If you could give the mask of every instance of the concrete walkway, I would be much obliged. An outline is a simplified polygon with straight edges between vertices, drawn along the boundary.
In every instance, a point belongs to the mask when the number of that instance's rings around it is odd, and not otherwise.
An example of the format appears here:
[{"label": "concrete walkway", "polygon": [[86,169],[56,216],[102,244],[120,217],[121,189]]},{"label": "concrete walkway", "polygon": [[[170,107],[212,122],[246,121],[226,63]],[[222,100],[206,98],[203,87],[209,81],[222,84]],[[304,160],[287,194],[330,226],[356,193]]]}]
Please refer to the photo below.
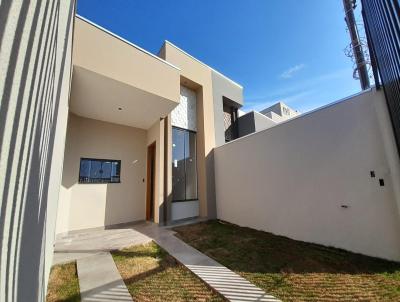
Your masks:
[{"label": "concrete walkway", "polygon": [[80,259],[77,260],[77,268],[82,302],[106,302],[110,301],[131,302],[132,298],[127,288],[118,271],[110,253],[106,252],[104,253],[98,254]]},{"label": "concrete walkway", "polygon": [[266,301],[273,302],[280,301],[262,290],[232,271],[175,237],[173,231],[165,227],[160,227],[153,223],[144,223],[127,226],[119,229],[107,230],[93,230],[77,232],[66,236],[60,236],[56,242],[54,264],[77,260],[77,265],[82,301],[98,302],[109,301],[133,301],[114,263],[109,251],[133,245],[143,244],[153,240],[186,267],[211,287],[230,301]]},{"label": "concrete walkway", "polygon": [[106,230],[102,229],[93,229],[74,232],[67,235],[59,235],[56,240],[53,264],[59,264],[77,260],[77,268],[81,297],[81,301],[86,302],[99,302],[116,301],[123,302],[132,301],[132,298],[121,276],[118,271],[109,251],[115,250],[134,245],[149,243],[153,240],[145,235],[133,229],[132,226]]},{"label": "concrete walkway", "polygon": [[131,228],[135,225],[129,225],[129,226],[113,229],[93,229],[77,231],[64,235],[58,235],[56,239],[53,262],[53,265],[56,264],[64,263],[92,256],[96,254],[124,248],[128,246],[144,244],[152,241],[152,239],[145,235]]},{"label": "concrete walkway", "polygon": [[266,301],[275,302],[280,300],[271,295],[266,294],[265,292],[237,274],[182,241],[174,236],[174,232],[165,228],[161,228],[153,224],[143,224],[134,226],[135,230],[151,238],[160,246],[201,279],[207,284],[230,301]]}]

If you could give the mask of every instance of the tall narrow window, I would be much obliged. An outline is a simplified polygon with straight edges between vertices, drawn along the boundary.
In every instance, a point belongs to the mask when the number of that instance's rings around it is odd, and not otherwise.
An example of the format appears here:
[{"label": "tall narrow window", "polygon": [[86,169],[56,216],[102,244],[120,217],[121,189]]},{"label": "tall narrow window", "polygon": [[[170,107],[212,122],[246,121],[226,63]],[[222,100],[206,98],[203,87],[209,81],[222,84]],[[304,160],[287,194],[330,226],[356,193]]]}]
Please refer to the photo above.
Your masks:
[{"label": "tall narrow window", "polygon": [[196,165],[197,167],[196,152],[196,133],[188,130],[172,127],[172,143],[173,149],[172,154],[173,158],[172,167],[172,181],[173,187],[172,189],[173,201],[179,201],[194,200],[198,198],[197,187],[197,172]]},{"label": "tall narrow window", "polygon": [[234,102],[225,97],[223,97],[223,118],[224,122],[225,138],[225,142],[228,142],[233,140],[239,137],[238,128],[238,109],[234,106],[232,105],[233,103]]}]

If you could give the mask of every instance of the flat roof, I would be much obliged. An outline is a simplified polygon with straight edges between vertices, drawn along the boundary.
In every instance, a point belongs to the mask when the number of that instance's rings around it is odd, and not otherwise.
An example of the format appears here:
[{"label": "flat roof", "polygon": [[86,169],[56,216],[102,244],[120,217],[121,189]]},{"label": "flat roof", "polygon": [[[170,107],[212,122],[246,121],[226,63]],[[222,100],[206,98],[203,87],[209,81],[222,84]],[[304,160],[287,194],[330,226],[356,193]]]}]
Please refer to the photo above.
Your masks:
[{"label": "flat roof", "polygon": [[[168,65],[178,70],[182,70],[176,66],[154,54],[125,39],[110,31],[101,26],[94,22],[78,14],[74,15],[83,21],[84,21],[108,34],[125,43],[126,43],[142,52]],[[243,86],[239,84],[215,69],[194,57],[171,42],[167,40],[163,42],[169,44],[189,57],[203,65],[209,68],[214,72],[221,76],[233,84],[237,86],[243,90]]]},{"label": "flat roof", "polygon": [[196,58],[180,48],[171,42],[167,40],[166,40],[163,42],[169,44],[186,55],[196,61],[205,66],[209,68],[213,71],[219,75],[223,77],[235,85],[243,89],[243,86],[242,86],[236,82],[231,79],[220,72]]},{"label": "flat roof", "polygon": [[83,21],[84,21],[97,28],[123,42],[152,57],[178,70],[182,70],[180,68],[161,58],[157,56],[129,41],[119,36],[114,33],[95,23],[78,14],[74,15]]}]

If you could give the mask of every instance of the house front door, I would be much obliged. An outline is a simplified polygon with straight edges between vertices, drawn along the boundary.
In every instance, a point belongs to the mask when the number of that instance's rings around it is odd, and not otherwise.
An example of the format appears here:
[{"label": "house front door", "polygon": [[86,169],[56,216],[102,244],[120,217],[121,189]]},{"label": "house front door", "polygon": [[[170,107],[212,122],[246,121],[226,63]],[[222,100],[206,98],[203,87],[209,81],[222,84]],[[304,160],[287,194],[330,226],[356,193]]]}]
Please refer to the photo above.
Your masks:
[{"label": "house front door", "polygon": [[154,190],[155,180],[155,171],[156,149],[156,144],[154,141],[154,143],[149,146],[148,145],[147,158],[147,179],[146,202],[146,220],[150,220],[153,221],[154,219],[154,200],[155,194]]}]

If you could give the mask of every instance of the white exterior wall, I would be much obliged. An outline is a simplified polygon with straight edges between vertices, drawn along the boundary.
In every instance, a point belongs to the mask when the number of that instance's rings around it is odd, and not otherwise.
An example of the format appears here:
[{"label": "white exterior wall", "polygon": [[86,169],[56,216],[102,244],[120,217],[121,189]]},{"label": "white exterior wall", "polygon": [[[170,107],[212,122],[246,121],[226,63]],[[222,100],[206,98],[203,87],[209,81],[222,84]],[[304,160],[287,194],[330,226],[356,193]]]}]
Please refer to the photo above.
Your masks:
[{"label": "white exterior wall", "polygon": [[[75,230],[100,227],[141,220],[145,220],[145,189],[146,185],[143,181],[146,177],[146,161],[147,139],[145,130],[84,118],[70,114],[68,124],[63,175],[60,196],[57,224],[57,233],[63,233]],[[110,159],[121,160],[121,182],[105,184],[79,184],[79,176],[80,158]]]},{"label": "white exterior wall", "polygon": [[[318,110],[268,129],[237,140],[215,149],[215,167],[217,210],[218,218],[229,222],[286,236],[295,239],[343,248],[347,250],[394,260],[400,260],[400,229],[398,196],[399,172],[399,160],[382,91],[372,90]],[[383,178],[386,183],[383,187],[379,185],[379,178]],[[375,171],[377,178],[370,178],[370,171]]]},{"label": "white exterior wall", "polygon": [[199,203],[198,199],[193,201],[177,202],[173,202],[171,206],[171,220],[173,221],[190,218],[199,216]]},{"label": "white exterior wall", "polygon": [[273,127],[277,124],[276,122],[264,115],[258,112],[254,111],[254,115],[255,131],[256,132]]},{"label": "white exterior wall", "polygon": [[0,169],[0,301],[44,301],[46,297],[47,283],[52,260],[56,213],[61,176],[70,80],[72,35],[74,8],[75,1],[30,1],[15,0],[0,2]]},{"label": "white exterior wall", "polygon": [[263,113],[264,115],[276,123],[280,123],[283,122],[289,118],[285,118],[278,114],[275,114],[277,113],[270,111],[272,112]]},{"label": "white exterior wall", "polygon": [[250,134],[256,132],[270,128],[276,125],[277,123],[271,120],[271,119],[264,115],[258,112],[254,111],[251,111],[239,117],[238,122],[239,137],[242,137]]},{"label": "white exterior wall", "polygon": [[282,102],[278,102],[272,106],[265,109],[260,112],[262,114],[268,117],[277,123],[282,122],[286,120],[288,120],[300,115],[299,111],[294,110]]}]

